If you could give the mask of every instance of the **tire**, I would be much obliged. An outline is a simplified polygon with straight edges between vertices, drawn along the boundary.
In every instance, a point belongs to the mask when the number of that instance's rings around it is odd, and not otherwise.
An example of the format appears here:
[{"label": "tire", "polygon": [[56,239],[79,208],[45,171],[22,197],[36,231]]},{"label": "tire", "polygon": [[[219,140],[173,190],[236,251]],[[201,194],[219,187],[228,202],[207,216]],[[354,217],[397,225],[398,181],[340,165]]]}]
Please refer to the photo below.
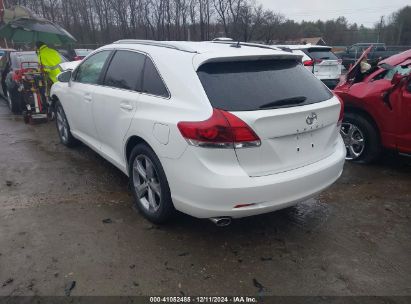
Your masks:
[{"label": "tire", "polygon": [[72,136],[67,118],[63,108],[60,102],[58,100],[55,105],[56,126],[59,137],[62,144],[68,147],[72,147],[76,146],[79,142]]},{"label": "tire", "polygon": [[15,114],[20,114],[22,110],[22,97],[16,89],[11,89],[11,90],[7,88],[6,90],[7,96],[8,105],[11,112]]},{"label": "tire", "polygon": [[169,186],[165,173],[160,161],[157,156],[151,148],[145,144],[137,144],[132,151],[129,160],[129,181],[135,200],[135,205],[145,218],[154,223],[161,224],[169,220],[174,216],[175,212],[174,206],[172,202]]},{"label": "tire", "polygon": [[379,133],[377,127],[366,117],[360,114],[347,112],[344,116],[343,122],[341,128],[341,132],[347,151],[347,155],[346,160],[367,164],[374,162],[378,159],[381,154],[382,148],[381,146]]}]

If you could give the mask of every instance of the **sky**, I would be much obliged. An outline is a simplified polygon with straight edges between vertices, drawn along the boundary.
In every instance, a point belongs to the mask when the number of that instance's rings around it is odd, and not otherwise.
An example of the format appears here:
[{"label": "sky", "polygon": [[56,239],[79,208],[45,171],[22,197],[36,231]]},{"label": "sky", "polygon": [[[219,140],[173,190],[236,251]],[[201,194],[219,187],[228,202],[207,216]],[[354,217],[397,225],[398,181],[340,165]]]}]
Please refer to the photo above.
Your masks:
[{"label": "sky", "polygon": [[284,14],[286,18],[298,21],[304,20],[309,21],[336,19],[337,17],[342,16],[346,17],[349,23],[353,23],[362,24],[367,27],[372,27],[384,15],[387,19],[390,14],[407,5],[411,5],[411,0],[367,0],[256,0],[266,8]]}]

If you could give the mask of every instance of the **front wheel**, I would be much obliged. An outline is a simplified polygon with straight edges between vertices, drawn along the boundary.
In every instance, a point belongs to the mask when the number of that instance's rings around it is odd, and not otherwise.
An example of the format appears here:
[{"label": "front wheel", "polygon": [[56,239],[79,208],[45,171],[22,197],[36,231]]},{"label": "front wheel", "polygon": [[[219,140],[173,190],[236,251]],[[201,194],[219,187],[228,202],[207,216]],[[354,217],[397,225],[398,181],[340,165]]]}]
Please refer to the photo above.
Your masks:
[{"label": "front wheel", "polygon": [[56,122],[57,130],[61,141],[65,146],[72,147],[74,146],[79,142],[72,136],[70,128],[66,115],[62,106],[60,102],[58,100],[56,103],[55,110]]},{"label": "front wheel", "polygon": [[138,144],[133,148],[129,161],[129,178],[132,191],[136,202],[136,206],[145,217],[152,222],[160,224],[165,222],[171,218],[174,215],[175,211],[171,198],[168,182],[164,171],[159,159],[151,148],[144,144]]},{"label": "front wheel", "polygon": [[7,92],[7,99],[10,111],[15,114],[20,114],[22,110],[22,107],[21,96],[17,90],[15,89],[7,89],[6,94]]},{"label": "front wheel", "polygon": [[359,114],[349,112],[344,114],[344,119],[342,123],[340,132],[345,144],[347,150],[346,159],[352,161],[363,163],[370,163],[375,161],[379,158],[381,151],[381,146],[378,131],[374,125],[365,117]]}]

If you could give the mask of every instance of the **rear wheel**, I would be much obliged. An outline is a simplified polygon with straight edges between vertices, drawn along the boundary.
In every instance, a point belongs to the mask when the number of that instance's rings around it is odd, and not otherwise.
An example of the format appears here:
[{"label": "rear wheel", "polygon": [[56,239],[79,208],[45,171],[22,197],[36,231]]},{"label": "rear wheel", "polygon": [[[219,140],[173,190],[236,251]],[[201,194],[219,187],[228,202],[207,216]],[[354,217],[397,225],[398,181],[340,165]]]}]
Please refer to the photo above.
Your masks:
[{"label": "rear wheel", "polygon": [[347,151],[346,159],[352,161],[364,163],[370,163],[375,161],[379,158],[381,151],[381,146],[378,131],[372,122],[360,114],[352,113],[349,112],[344,114],[344,119],[341,128],[341,134],[345,144]]},{"label": "rear wheel", "polygon": [[56,116],[56,123],[57,129],[61,142],[65,145],[69,147],[71,147],[75,146],[78,142],[72,135],[71,133],[69,124],[63,108],[60,102],[58,101],[57,101],[55,106]]},{"label": "rear wheel", "polygon": [[7,95],[7,99],[10,110],[12,113],[17,114],[21,113],[22,109],[21,95],[19,93],[16,89],[8,89],[8,87],[6,91]]},{"label": "rear wheel", "polygon": [[129,161],[129,178],[132,191],[135,198],[136,206],[147,219],[155,223],[164,223],[174,215],[175,211],[171,198],[168,182],[162,166],[159,159],[151,148],[144,144],[138,144],[133,148]]}]

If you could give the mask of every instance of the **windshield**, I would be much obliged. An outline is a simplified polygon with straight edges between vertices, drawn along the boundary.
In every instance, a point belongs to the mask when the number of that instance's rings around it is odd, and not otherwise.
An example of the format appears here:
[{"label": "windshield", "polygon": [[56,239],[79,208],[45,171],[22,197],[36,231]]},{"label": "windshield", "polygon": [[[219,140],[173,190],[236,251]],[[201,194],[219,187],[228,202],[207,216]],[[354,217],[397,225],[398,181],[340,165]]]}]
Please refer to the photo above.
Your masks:
[{"label": "windshield", "polygon": [[411,72],[411,66],[409,65],[407,66],[403,65],[401,66],[399,65],[387,71],[387,72],[384,77],[384,79],[391,80],[392,80],[394,75],[397,73],[401,75],[406,76],[410,74]]},{"label": "windshield", "polygon": [[208,97],[213,107],[229,111],[245,111],[286,107],[315,103],[332,98],[332,93],[300,63],[294,60],[258,60],[255,61],[221,62],[207,63],[201,66],[197,73]]},{"label": "windshield", "polygon": [[331,52],[331,49],[321,48],[311,48],[306,50],[307,55],[309,55],[312,59],[321,60],[338,60],[338,59],[335,54]]},{"label": "windshield", "polygon": [[21,63],[24,63],[22,68],[33,67],[37,67],[38,65],[38,58],[36,53],[34,52],[26,52],[22,53],[16,52],[11,54],[11,59],[12,67],[16,69],[20,69],[21,67]]}]

